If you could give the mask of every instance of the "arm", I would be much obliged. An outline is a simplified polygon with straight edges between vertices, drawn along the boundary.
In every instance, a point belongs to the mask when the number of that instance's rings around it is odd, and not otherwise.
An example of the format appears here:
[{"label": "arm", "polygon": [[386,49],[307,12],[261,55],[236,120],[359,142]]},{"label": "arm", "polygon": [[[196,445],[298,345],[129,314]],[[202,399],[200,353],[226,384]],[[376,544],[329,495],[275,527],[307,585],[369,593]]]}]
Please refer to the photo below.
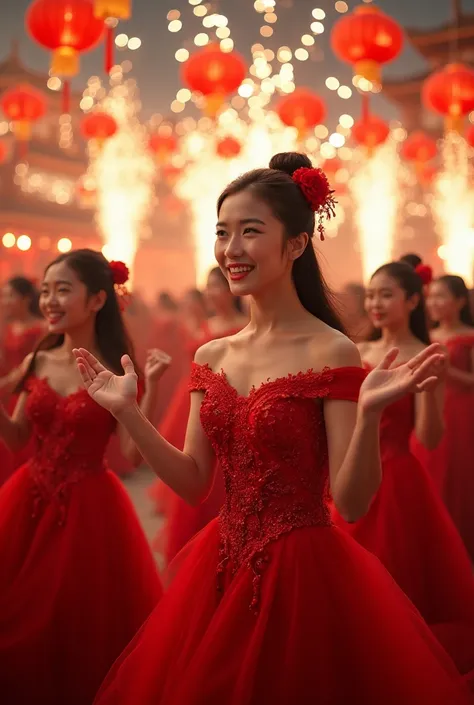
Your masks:
[{"label": "arm", "polygon": [[[117,376],[108,371],[86,350],[75,351],[80,373],[91,397],[114,415],[124,428],[145,461],[164,482],[187,502],[194,505],[206,494],[212,483],[215,462],[213,451],[200,423],[200,410],[203,394],[194,391],[191,395],[191,405],[184,450],[180,451],[166,441],[145,417],[136,401],[137,391],[137,376],[134,371],[133,364],[127,355],[122,358],[125,375]],[[203,347],[195,357],[198,362],[208,361]]]},{"label": "arm", "polygon": [[416,436],[422,445],[429,450],[436,448],[440,442],[444,431],[443,409],[444,397],[444,385],[440,385],[433,390],[425,392],[417,396],[415,400],[415,432]]},{"label": "arm", "polygon": [[[346,521],[354,522],[366,513],[372,499],[380,484],[382,476],[379,447],[379,437],[380,413],[363,411],[354,401],[329,400],[324,403],[324,415],[327,435],[331,492],[338,511]],[[333,366],[361,366],[360,356],[355,346],[349,341],[343,341],[332,356]]]},{"label": "arm", "polygon": [[[27,392],[22,392],[19,397],[12,416],[8,414],[4,407],[0,403],[0,437],[12,452],[16,452],[26,445],[30,437],[31,429],[25,411],[27,396]],[[24,360],[21,366],[15,369],[11,374],[14,374],[14,384],[16,385],[26,371],[32,359],[32,352]]]},{"label": "arm", "polygon": [[13,393],[14,390],[21,378],[23,373],[23,366],[18,367],[13,369],[5,376],[0,378],[0,396],[8,396]]},{"label": "arm", "polygon": [[470,387],[474,386],[474,373],[464,371],[452,366],[449,366],[447,372],[447,376],[451,379],[458,382]]}]

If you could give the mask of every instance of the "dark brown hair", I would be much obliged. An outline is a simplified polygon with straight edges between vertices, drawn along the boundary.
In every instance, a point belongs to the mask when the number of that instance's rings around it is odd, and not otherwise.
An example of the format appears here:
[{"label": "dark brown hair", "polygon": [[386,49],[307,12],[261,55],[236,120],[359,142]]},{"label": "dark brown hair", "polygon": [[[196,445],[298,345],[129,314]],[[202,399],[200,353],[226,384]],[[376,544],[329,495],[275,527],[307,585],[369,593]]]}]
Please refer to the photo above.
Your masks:
[{"label": "dark brown hair", "polygon": [[[52,266],[63,262],[77,275],[79,279],[86,287],[88,295],[93,295],[105,290],[106,296],[105,303],[96,316],[95,323],[95,331],[97,347],[103,361],[115,374],[122,374],[121,359],[122,355],[129,354],[135,365],[133,346],[125,327],[112,277],[112,273],[108,261],[101,253],[88,249],[78,249],[60,255],[47,266],[45,272]],[[54,349],[60,346],[64,340],[64,334],[48,334],[39,342],[34,351],[28,368],[18,386],[18,390],[22,389],[27,378],[34,372],[36,356],[39,351],[45,351]]]},{"label": "dark brown hair", "polygon": [[469,291],[462,277],[450,274],[439,277],[436,281],[444,284],[455,299],[464,299],[464,303],[460,311],[460,319],[463,324],[467,326],[474,326],[474,321],[470,305],[470,300]]},{"label": "dark brown hair", "polygon": [[28,306],[29,312],[33,317],[41,318],[41,315],[38,304],[39,296],[38,291],[34,283],[28,278],[20,276],[12,277],[7,281],[7,285],[10,286],[13,291],[21,297],[28,300]]},{"label": "dark brown hair", "polygon": [[[312,238],[315,230],[315,215],[299,186],[292,179],[293,172],[302,167],[312,168],[312,164],[308,157],[303,154],[289,152],[275,155],[271,160],[268,169],[258,169],[245,173],[229,184],[219,197],[217,205],[218,214],[224,202],[229,196],[248,190],[264,201],[271,208],[274,215],[284,226],[286,240],[291,239],[305,232]],[[292,276],[299,300],[306,310],[319,319],[333,328],[345,332],[334,305],[333,296],[324,280],[312,243],[308,243],[302,255],[293,262]]]}]

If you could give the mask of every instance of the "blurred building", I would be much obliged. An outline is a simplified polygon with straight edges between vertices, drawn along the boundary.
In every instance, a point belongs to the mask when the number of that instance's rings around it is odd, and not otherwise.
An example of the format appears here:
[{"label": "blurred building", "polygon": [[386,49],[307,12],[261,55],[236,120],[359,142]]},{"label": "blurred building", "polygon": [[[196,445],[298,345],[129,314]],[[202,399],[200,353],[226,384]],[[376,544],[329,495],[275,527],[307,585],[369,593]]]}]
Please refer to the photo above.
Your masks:
[{"label": "blurred building", "polygon": [[[80,135],[79,125],[83,112],[79,106],[83,94],[72,92],[70,115],[61,115],[61,83],[59,79],[26,67],[20,57],[17,43],[13,42],[9,55],[0,62],[0,94],[23,83],[27,83],[43,92],[47,102],[46,116],[33,125],[32,138],[24,156],[15,141],[9,123],[0,115],[0,139],[7,145],[7,158],[0,166],[0,282],[16,272],[38,277],[48,262],[61,251],[71,248],[89,247],[101,250],[103,243],[95,220],[96,198],[84,178],[87,168],[87,156],[85,144]],[[143,295],[153,300],[157,291],[164,289],[177,293],[194,285],[195,276],[193,248],[186,208],[182,202],[172,196],[162,183],[157,182],[155,205],[151,212],[149,225],[144,230],[136,261],[136,282]]]}]

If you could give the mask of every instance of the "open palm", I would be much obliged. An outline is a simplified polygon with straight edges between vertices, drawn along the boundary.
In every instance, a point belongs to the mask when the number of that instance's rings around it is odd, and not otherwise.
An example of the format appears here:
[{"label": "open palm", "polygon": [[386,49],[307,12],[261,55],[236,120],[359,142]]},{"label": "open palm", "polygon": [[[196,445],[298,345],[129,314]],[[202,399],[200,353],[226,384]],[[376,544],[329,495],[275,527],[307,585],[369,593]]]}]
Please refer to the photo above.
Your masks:
[{"label": "open palm", "polygon": [[136,402],[137,396],[137,376],[132,361],[127,354],[122,357],[121,362],[124,372],[123,376],[116,375],[106,368],[86,349],[81,348],[74,351],[78,368],[82,378],[84,385],[92,399],[100,405],[115,415],[119,413]]},{"label": "open palm", "polygon": [[446,368],[446,358],[440,345],[435,343],[427,348],[407,362],[392,368],[398,354],[398,349],[392,349],[377,366],[369,373],[361,387],[359,401],[362,408],[367,411],[382,411],[385,407],[401,398],[407,394],[431,390],[437,385]]}]

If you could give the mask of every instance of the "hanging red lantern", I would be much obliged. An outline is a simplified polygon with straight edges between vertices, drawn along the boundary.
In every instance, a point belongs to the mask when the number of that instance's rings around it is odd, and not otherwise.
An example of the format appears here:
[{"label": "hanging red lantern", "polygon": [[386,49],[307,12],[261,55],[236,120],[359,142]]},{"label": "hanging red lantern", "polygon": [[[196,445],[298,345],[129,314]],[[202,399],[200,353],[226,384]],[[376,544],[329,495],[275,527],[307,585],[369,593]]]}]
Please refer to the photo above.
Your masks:
[{"label": "hanging red lantern", "polygon": [[401,154],[404,159],[415,163],[416,164],[422,164],[432,160],[437,154],[437,148],[436,141],[424,132],[420,130],[414,132],[409,135],[403,144],[401,150]]},{"label": "hanging red lantern", "polygon": [[116,121],[112,116],[105,112],[97,111],[84,116],[81,123],[81,133],[86,140],[94,140],[100,149],[106,140],[112,137],[116,132],[118,128]]},{"label": "hanging red lantern", "polygon": [[422,99],[425,107],[445,117],[446,129],[461,131],[464,117],[474,109],[474,70],[462,63],[452,63],[433,73],[425,80],[422,91]]},{"label": "hanging red lantern", "polygon": [[181,76],[183,83],[192,91],[200,92],[204,97],[206,102],[206,113],[214,118],[222,106],[226,97],[236,91],[244,80],[247,71],[245,62],[242,56],[234,51],[226,53],[221,50],[218,44],[210,44],[193,55],[183,64]]},{"label": "hanging red lantern", "polygon": [[217,141],[216,147],[216,152],[221,158],[226,159],[232,159],[238,157],[242,150],[241,144],[238,140],[231,136],[227,136]]},{"label": "hanging red lantern", "polygon": [[131,15],[131,0],[94,0],[94,11],[95,17],[105,23],[106,29],[105,67],[106,72],[109,73],[114,64],[114,42],[115,28],[119,21],[128,20]]},{"label": "hanging red lantern", "polygon": [[70,93],[69,80],[79,73],[79,53],[88,51],[98,44],[104,35],[104,22],[95,18],[92,0],[34,0],[27,11],[25,21],[28,32],[33,39],[44,48],[53,52],[50,68],[52,74],[59,76],[64,79],[64,95],[63,112],[69,112],[69,97]]},{"label": "hanging red lantern", "polygon": [[358,145],[365,146],[370,154],[378,146],[385,142],[390,132],[389,126],[384,120],[373,114],[370,114],[355,122],[352,128],[352,136],[354,140]]},{"label": "hanging red lantern", "polygon": [[16,138],[21,146],[22,156],[24,156],[26,151],[26,145],[31,137],[32,124],[41,118],[46,113],[46,99],[43,93],[34,88],[28,84],[22,84],[14,88],[6,91],[2,94],[0,105],[7,119],[13,122],[13,130]]},{"label": "hanging red lantern", "polygon": [[397,58],[403,46],[403,31],[399,24],[372,4],[356,6],[353,12],[340,18],[333,27],[331,34],[331,48],[340,60],[353,65],[354,73],[373,83],[381,83],[381,66]]},{"label": "hanging red lantern", "polygon": [[158,132],[151,135],[148,142],[149,148],[154,154],[158,164],[164,164],[169,160],[172,154],[176,152],[178,145],[178,138],[173,134],[167,134]]},{"label": "hanging red lantern", "polygon": [[300,139],[304,138],[308,130],[315,127],[324,120],[326,113],[326,108],[322,99],[315,93],[305,88],[299,88],[279,101],[276,107],[276,111],[283,124],[296,128]]}]

